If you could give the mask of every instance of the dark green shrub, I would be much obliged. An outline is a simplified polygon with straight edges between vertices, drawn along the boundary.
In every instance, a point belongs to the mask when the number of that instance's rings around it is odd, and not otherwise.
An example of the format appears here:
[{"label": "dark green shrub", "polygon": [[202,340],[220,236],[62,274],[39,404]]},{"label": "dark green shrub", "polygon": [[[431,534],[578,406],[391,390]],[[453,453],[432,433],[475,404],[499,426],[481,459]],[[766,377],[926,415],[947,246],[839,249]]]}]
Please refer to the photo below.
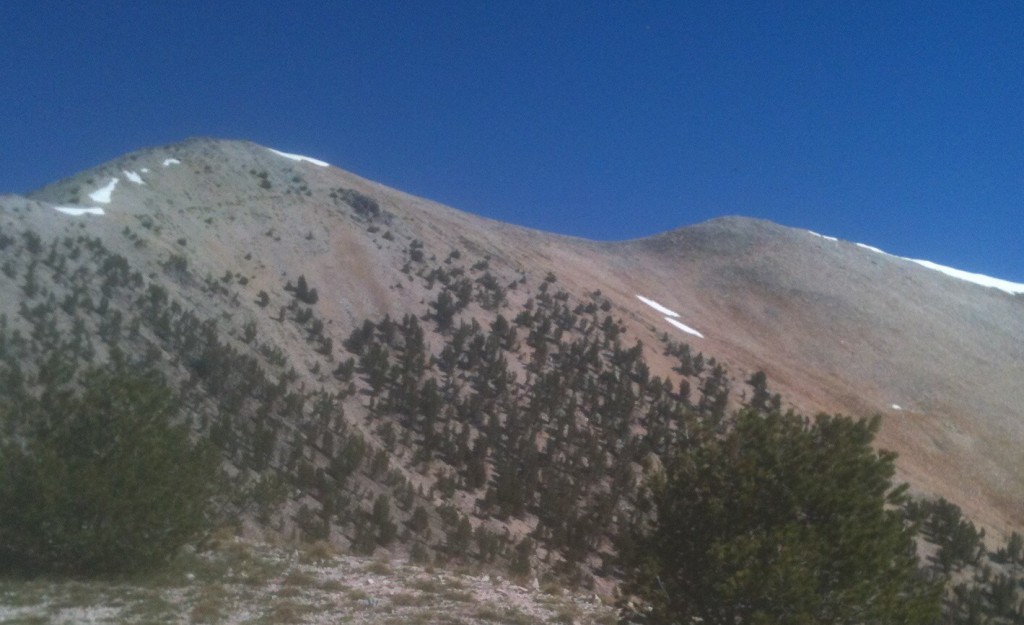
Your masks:
[{"label": "dark green shrub", "polygon": [[353,189],[337,188],[329,194],[336,201],[344,202],[354,209],[355,213],[363,218],[372,219],[378,217],[381,212],[378,202],[372,198]]},{"label": "dark green shrub", "polygon": [[641,542],[641,557],[636,570],[639,590],[652,604],[651,624],[700,621],[710,624],[765,623],[931,623],[938,615],[938,587],[922,580],[911,529],[904,525],[896,507],[903,500],[902,490],[893,486],[894,454],[872,450],[871,443],[879,427],[879,419],[855,421],[849,418],[822,416],[813,421],[797,416],[744,411],[737,416],[725,435],[680,451],[654,486],[657,520]]},{"label": "dark green shrub", "polygon": [[111,368],[90,370],[81,377],[81,392],[49,388],[37,399],[27,394],[19,396],[17,402],[0,399],[0,425],[25,424],[0,446],[0,561],[14,569],[89,574],[138,570],[161,564],[208,526],[208,510],[217,458],[208,447],[191,443],[185,426],[175,425],[177,405],[170,391],[159,376]]}]

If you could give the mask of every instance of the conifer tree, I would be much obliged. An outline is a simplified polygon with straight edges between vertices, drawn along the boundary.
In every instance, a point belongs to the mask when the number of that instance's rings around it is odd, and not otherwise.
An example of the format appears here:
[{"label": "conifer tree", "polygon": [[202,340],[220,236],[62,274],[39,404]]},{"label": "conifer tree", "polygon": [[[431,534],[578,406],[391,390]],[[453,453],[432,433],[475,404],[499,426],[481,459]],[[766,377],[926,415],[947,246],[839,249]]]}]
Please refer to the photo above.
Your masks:
[{"label": "conifer tree", "polygon": [[903,488],[893,487],[894,455],[870,448],[881,421],[821,416],[812,422],[799,416],[742,412],[736,415],[726,435],[679,451],[653,487],[657,518],[640,541],[642,555],[636,563],[638,589],[652,602],[654,623],[690,622],[696,617],[711,625],[745,623],[930,623],[938,615],[938,589],[921,578],[911,530],[904,523],[894,506],[903,500]]},{"label": "conifer tree", "polygon": [[46,390],[39,399],[23,396],[19,406],[0,400],[0,423],[12,425],[16,413],[32,415],[19,435],[0,444],[0,562],[29,570],[86,573],[120,572],[158,565],[206,528],[216,457],[209,447],[191,444],[186,428],[175,424],[177,404],[159,376],[112,366],[109,370],[94,369],[83,374],[78,394],[63,388]]},{"label": "conifer tree", "polygon": [[434,310],[434,318],[437,325],[437,331],[444,332],[452,327],[454,316],[458,311],[458,306],[456,301],[448,290],[446,289],[440,292],[437,298],[431,305]]}]

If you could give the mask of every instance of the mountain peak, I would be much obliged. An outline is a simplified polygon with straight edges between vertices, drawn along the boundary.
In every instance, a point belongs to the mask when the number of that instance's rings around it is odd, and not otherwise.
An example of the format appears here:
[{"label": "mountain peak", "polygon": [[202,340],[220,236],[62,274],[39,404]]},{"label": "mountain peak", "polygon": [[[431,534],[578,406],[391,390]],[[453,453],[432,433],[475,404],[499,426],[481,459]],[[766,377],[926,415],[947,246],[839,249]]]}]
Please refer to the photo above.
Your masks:
[{"label": "mountain peak", "polygon": [[[683,341],[735,372],[737,389],[754,371],[765,371],[773,386],[796,410],[888,415],[878,442],[901,453],[900,471],[920,492],[939,494],[965,507],[978,521],[994,529],[1019,528],[1024,516],[1014,497],[1024,486],[1013,441],[1024,438],[1024,393],[1019,384],[1019,363],[1024,361],[1024,321],[1017,298],[964,282],[905,260],[760,219],[728,216],[638,240],[605,244],[544,233],[484,219],[362,179],[318,160],[242,141],[198,138],[134,152],[47,186],[26,198],[0,197],[0,229],[15,241],[40,239],[58,251],[84,237],[138,276],[140,291],[108,305],[140,320],[135,347],[155,356],[175,379],[192,380],[197,354],[183,355],[159,316],[138,316],[148,288],[221,333],[226,344],[299,389],[338,389],[332,371],[354,356],[341,347],[366,320],[414,318],[432,328],[424,342],[440,355],[449,330],[435,331],[441,292],[455,293],[452,323],[489,328],[498,318],[528,320],[541,305],[558,310],[561,336],[574,336],[597,323],[629,346],[639,342],[651,374],[698,390],[702,380],[681,376],[670,350]],[[18,242],[7,246],[8,276],[0,285],[0,314],[28,325],[21,312],[30,252]],[[361,393],[344,398],[345,426],[365,434],[378,450],[388,448]],[[518,385],[534,374],[530,358],[541,343],[536,337],[522,351],[504,355]],[[43,286],[59,302],[71,296],[67,275],[55,272]],[[407,475],[419,474],[410,461],[416,450],[395,448],[386,458]],[[95,303],[104,298],[104,286],[81,286]],[[108,321],[91,317],[85,326],[99,333]],[[585,323],[566,321],[574,315],[596,315]],[[282,425],[290,432],[302,430],[304,421]],[[429,489],[436,478],[414,478]],[[99,275],[91,264],[81,275]],[[351,384],[366,391],[358,375]]]}]

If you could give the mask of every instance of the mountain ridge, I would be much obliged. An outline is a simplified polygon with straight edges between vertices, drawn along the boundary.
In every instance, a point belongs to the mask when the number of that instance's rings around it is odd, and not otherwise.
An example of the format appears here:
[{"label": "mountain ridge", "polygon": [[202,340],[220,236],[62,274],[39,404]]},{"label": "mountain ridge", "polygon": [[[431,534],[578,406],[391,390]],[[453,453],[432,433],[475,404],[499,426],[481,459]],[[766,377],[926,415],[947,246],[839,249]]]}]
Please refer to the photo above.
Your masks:
[{"label": "mountain ridge", "polygon": [[[730,216],[644,238],[608,243],[544,233],[484,218],[394,190],[338,169],[290,159],[254,143],[201,138],[137,151],[46,186],[25,196],[0,196],[5,226],[30,227],[53,237],[83,231],[102,238],[109,248],[163,281],[168,261],[184,257],[195,282],[227,272],[243,303],[227,309],[170,278],[168,290],[208,316],[244,315],[294,362],[310,362],[302,335],[267,316],[252,304],[261,290],[269,294],[275,308],[290,299],[281,287],[302,275],[319,289],[318,311],[336,345],[365,318],[388,314],[398,319],[436,294],[402,271],[419,248],[441,268],[444,255],[458,248],[467,260],[489,264],[502,281],[557,274],[557,285],[582,302],[598,291],[621,317],[628,336],[642,342],[653,372],[672,377],[673,358],[658,348],[665,333],[729,364],[738,381],[761,369],[778,392],[799,411],[886,415],[878,445],[898,451],[900,476],[922,493],[941,495],[963,507],[979,523],[1000,535],[1023,526],[1021,462],[1012,442],[1024,436],[1024,392],[1019,387],[1024,359],[1024,298],[965,282],[903,259],[762,220]],[[648,298],[678,314],[678,321],[703,333],[703,339],[681,331],[636,296]],[[106,215],[61,216],[53,206],[102,206]],[[117,178],[108,203],[84,199]],[[0,286],[12,317],[17,296],[13,284]],[[526,303],[526,293],[508,292],[512,304]]]}]

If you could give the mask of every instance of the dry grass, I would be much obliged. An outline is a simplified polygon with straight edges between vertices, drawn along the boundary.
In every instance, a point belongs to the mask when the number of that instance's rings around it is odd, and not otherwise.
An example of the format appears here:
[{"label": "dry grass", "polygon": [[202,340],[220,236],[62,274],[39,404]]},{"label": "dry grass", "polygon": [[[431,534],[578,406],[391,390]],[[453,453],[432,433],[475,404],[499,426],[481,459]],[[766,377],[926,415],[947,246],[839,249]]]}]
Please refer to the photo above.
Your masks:
[{"label": "dry grass", "polygon": [[163,572],[128,581],[0,580],[0,622],[27,625],[50,623],[147,624],[152,623],[266,625],[274,624],[449,625],[564,623],[612,625],[615,621],[614,610],[550,585],[546,593],[528,590],[497,577],[460,575],[452,571],[339,555],[320,546],[311,546],[312,553],[223,540],[212,551],[185,556]]},{"label": "dry grass", "polygon": [[531,616],[515,608],[500,608],[484,607],[477,610],[474,616],[479,619],[487,623],[497,623],[505,625],[530,625],[536,622]]},{"label": "dry grass", "polygon": [[388,562],[380,560],[375,560],[366,566],[364,570],[375,575],[390,575],[392,572],[390,564]]}]

